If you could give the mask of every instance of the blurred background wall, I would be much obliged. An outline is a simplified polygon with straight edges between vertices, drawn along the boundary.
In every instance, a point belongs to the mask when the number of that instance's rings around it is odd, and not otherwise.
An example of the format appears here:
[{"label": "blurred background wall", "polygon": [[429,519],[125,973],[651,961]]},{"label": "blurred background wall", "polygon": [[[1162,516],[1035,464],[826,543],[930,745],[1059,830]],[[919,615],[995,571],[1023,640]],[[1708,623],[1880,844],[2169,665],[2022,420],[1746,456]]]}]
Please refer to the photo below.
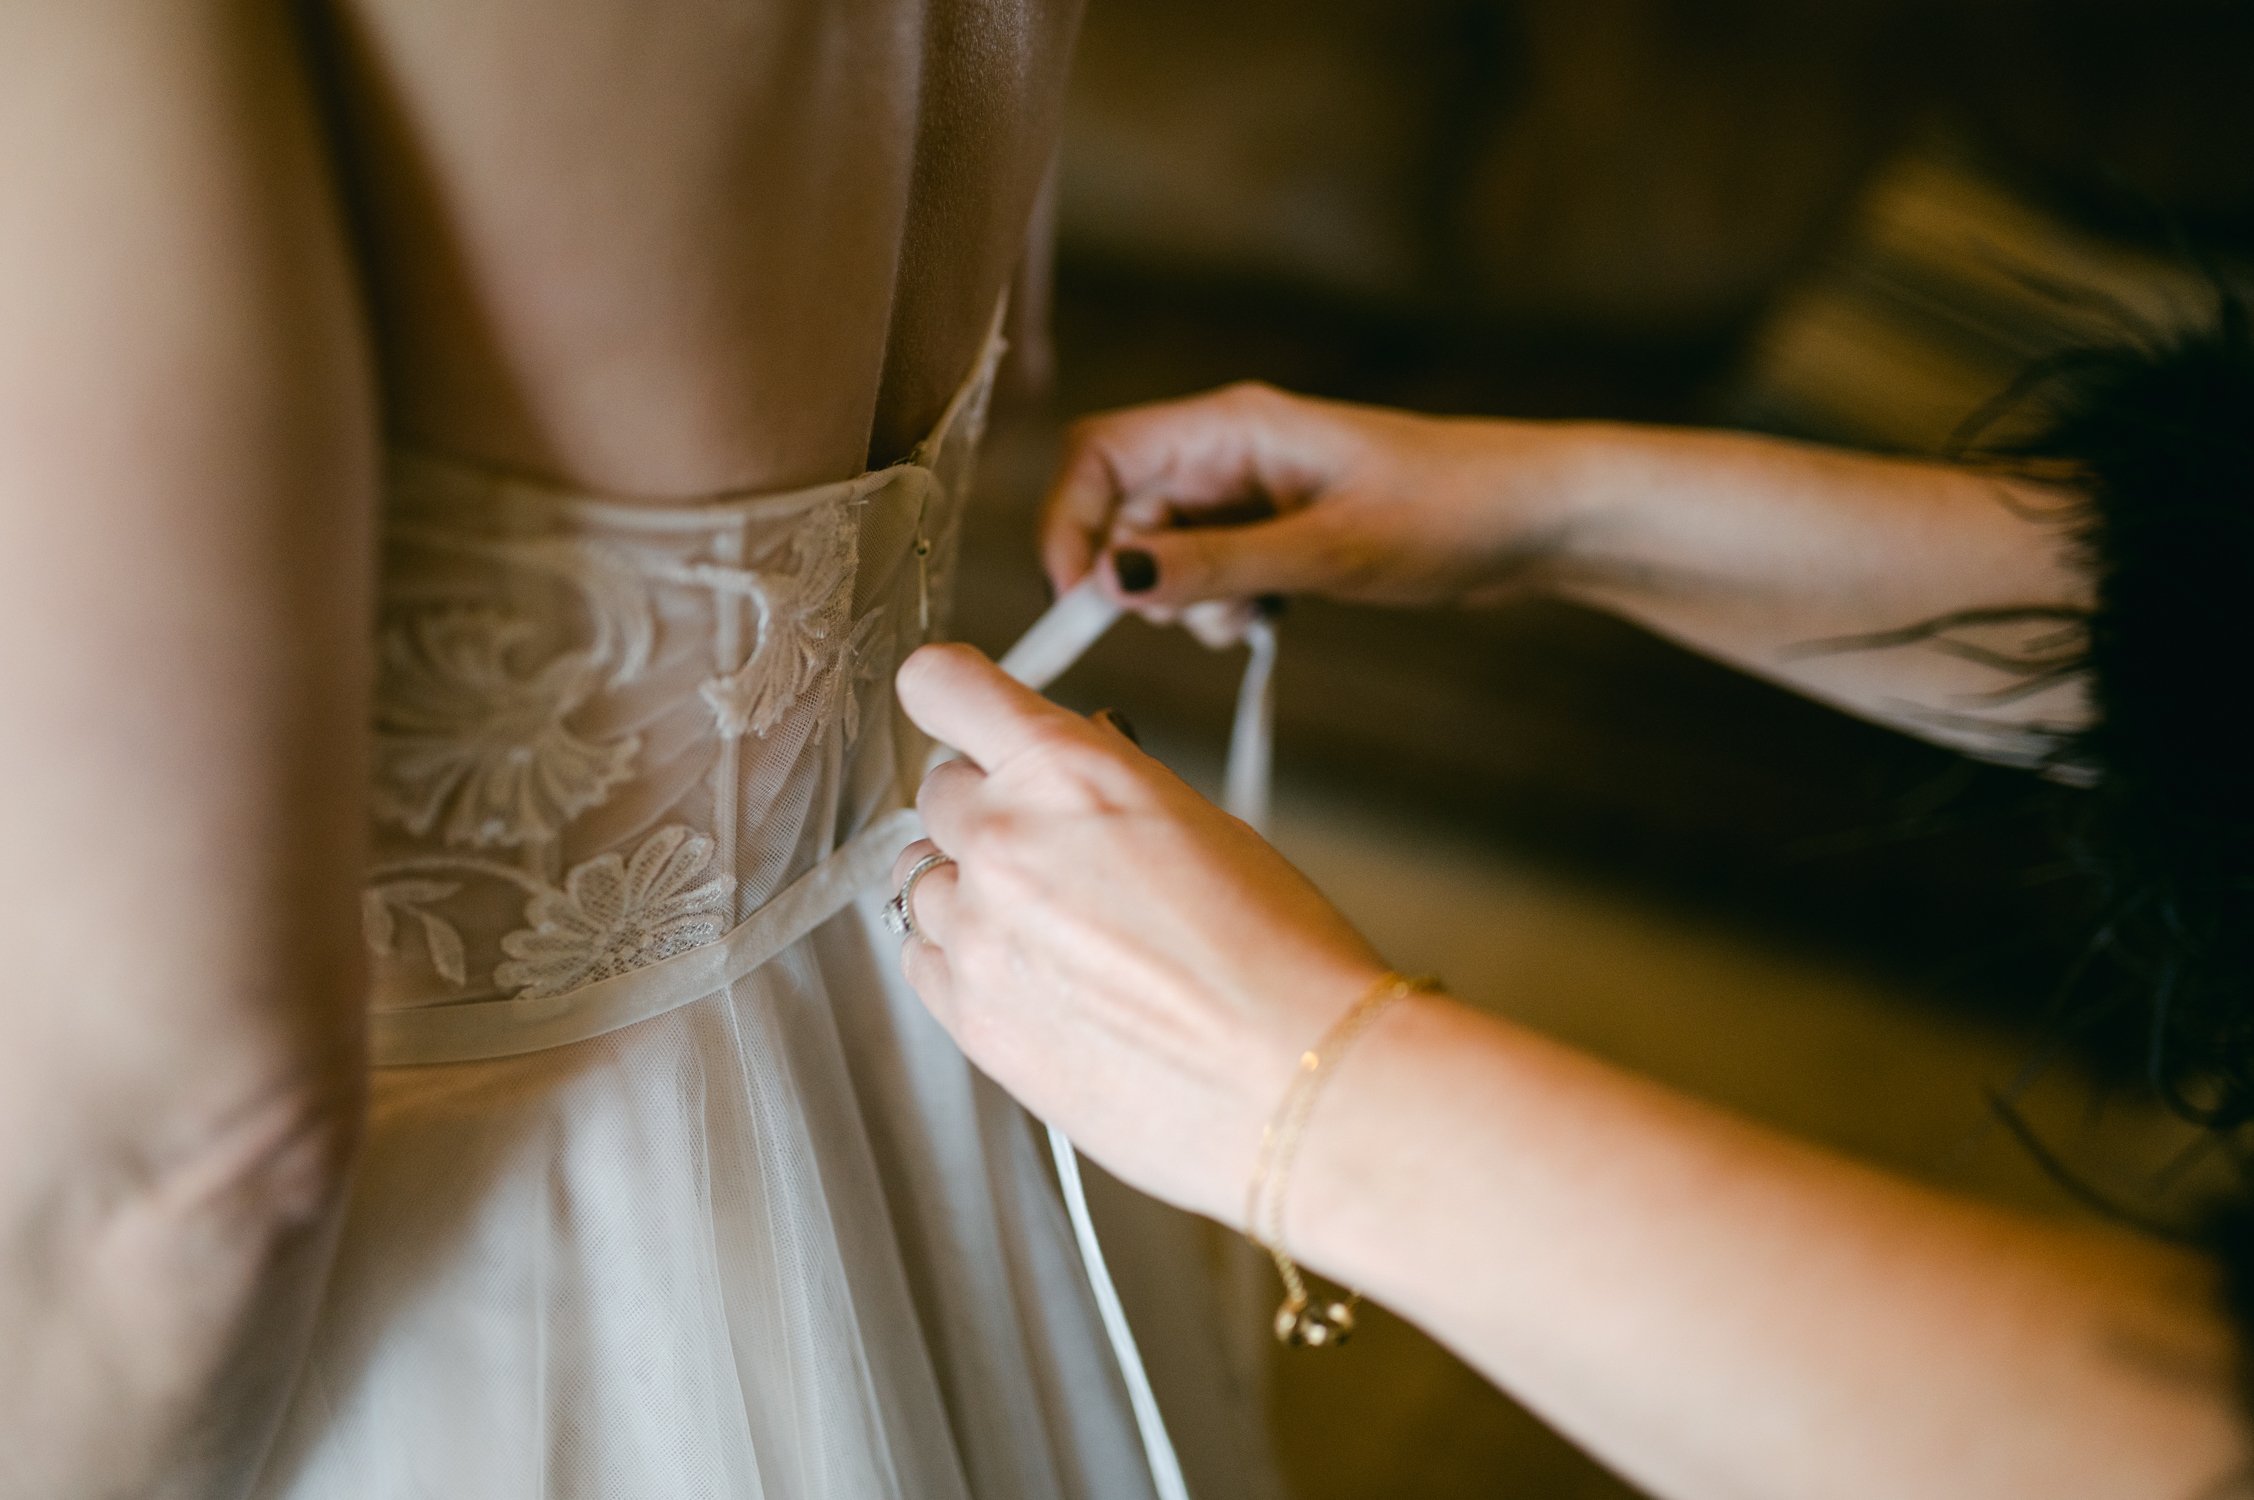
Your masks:
[{"label": "blurred background wall", "polygon": [[1954,4],[1909,0],[1421,0],[1100,0],[1090,9],[1065,158],[1063,240],[1073,260],[1122,272],[1290,285],[1412,322],[1548,329],[1651,346],[1736,338],[1832,235],[1882,161],[1937,121],[1957,127],[2032,193],[2131,235],[2181,229],[2243,234],[2254,131],[2246,110],[2248,11],[2220,0],[1967,0]]},{"label": "blurred background wall", "polygon": [[[2063,348],[2203,317],[2254,246],[2254,5],[2213,0],[1825,0],[1091,0],[1057,182],[1054,350],[1020,349],[1030,382],[1001,421],[966,556],[958,626],[982,645],[1003,645],[1045,602],[1030,548],[1031,513],[1066,418],[1248,376],[1326,395],[1449,411],[1727,423],[1879,448],[1934,452],[2031,362]],[[2064,1210],[2066,1198],[2004,1143],[1978,1151],[1982,1088],[2007,1083],[2087,947],[2090,894],[2059,836],[2074,824],[2075,793],[1926,748],[1714,668],[1608,620],[1541,602],[1478,616],[1414,617],[1298,603],[1286,623],[1280,754],[1293,779],[1281,840],[1381,938],[1417,948],[1463,989],[1713,1096],[1925,1175]],[[1412,1334],[1381,1322],[1365,1347],[1278,1366],[1280,1429],[1300,1500],[1357,1494],[1598,1496],[1623,1492]],[[1116,704],[1193,771],[1215,753],[1237,664],[1170,634],[1124,627],[1066,686],[1082,705]],[[2086,1159],[2135,1196],[2174,1139],[2130,1102],[2093,1128],[2079,1094],[2058,1109]]]}]

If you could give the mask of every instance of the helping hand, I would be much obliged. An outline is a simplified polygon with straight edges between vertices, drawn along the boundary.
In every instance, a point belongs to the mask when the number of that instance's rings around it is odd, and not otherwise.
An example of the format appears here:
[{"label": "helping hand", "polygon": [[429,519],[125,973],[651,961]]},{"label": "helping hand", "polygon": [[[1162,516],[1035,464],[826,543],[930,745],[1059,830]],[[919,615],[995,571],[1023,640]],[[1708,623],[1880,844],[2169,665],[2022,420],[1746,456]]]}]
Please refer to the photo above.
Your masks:
[{"label": "helping hand", "polygon": [[1298,1054],[1386,969],[1381,959],[1313,887],[1250,829],[1206,801],[1116,730],[1047,702],[965,646],[929,646],[909,657],[898,677],[901,705],[920,727],[968,756],[934,769],[917,799],[930,836],[902,854],[894,880],[935,849],[953,858],[918,881],[903,968],[918,993],[979,1068],[1125,1182],[1182,1206],[1237,1225],[1262,1125],[1289,1082]]},{"label": "helping hand", "polygon": [[1487,602],[1525,584],[1532,568],[1561,551],[1573,517],[1569,499],[1581,474],[1579,428],[1535,423],[1430,417],[1296,396],[1254,383],[1089,418],[1073,428],[1039,523],[1043,564],[1060,594],[1096,569],[1108,595],[1149,618],[1169,620],[1193,602],[1312,592],[1349,601],[1408,606]]}]

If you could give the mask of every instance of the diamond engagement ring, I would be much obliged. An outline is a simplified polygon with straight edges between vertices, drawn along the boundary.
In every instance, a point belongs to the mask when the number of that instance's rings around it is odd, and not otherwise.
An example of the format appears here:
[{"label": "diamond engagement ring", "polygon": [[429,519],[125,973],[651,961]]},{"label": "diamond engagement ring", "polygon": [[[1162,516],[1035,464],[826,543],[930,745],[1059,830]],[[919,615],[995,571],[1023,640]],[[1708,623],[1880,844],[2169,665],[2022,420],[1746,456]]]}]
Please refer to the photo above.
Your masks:
[{"label": "diamond engagement ring", "polygon": [[924,876],[941,865],[955,863],[952,857],[941,853],[933,853],[922,858],[909,870],[896,894],[885,904],[882,914],[887,929],[903,939],[921,936],[913,916],[912,899],[916,885]]}]

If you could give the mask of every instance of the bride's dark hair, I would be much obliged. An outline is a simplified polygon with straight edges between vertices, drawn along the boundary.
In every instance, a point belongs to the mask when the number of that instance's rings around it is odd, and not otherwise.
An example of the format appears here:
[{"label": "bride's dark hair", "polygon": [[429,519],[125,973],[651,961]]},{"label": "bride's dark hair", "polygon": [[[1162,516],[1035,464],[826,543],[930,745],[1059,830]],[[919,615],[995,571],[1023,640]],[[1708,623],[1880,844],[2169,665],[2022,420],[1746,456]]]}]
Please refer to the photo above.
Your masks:
[{"label": "bride's dark hair", "polygon": [[2101,888],[2100,938],[2123,976],[2116,1004],[2139,1012],[2143,1073],[2158,1096],[2183,1117],[2225,1133],[2254,1122],[2254,340],[2243,304],[2221,291],[2216,316],[2198,330],[2071,354],[2046,362],[2021,388],[2045,412],[2038,436],[2011,445],[2010,455],[2068,474],[2085,499],[2077,527],[2097,587],[2083,657],[2094,713],[2088,726],[2062,743],[2056,755],[2093,783],[2080,843]]},{"label": "bride's dark hair", "polygon": [[[2041,416],[2036,436],[1988,452],[2069,480],[2082,497],[2073,518],[2096,588],[2079,669],[2086,673],[2093,711],[2089,725],[2059,742],[2053,759],[2091,785],[2076,841],[2099,896],[2094,944],[2109,960],[2096,1004],[2080,1003],[2060,1023],[2137,1037],[2136,1069],[2171,1110],[2206,1129],[2241,1179],[2238,1197],[2209,1205],[2189,1234],[2220,1255],[2224,1296],[2239,1328],[2254,1347],[2254,1157],[2244,1147],[2254,1116],[2254,334],[2243,302],[2218,285],[2216,314],[2193,331],[2141,337],[2044,361],[2017,385],[2009,400],[2032,403]],[[2048,1170],[2080,1189],[2003,1105],[1999,1108]],[[2241,1362],[2254,1401],[2254,1356]]]}]

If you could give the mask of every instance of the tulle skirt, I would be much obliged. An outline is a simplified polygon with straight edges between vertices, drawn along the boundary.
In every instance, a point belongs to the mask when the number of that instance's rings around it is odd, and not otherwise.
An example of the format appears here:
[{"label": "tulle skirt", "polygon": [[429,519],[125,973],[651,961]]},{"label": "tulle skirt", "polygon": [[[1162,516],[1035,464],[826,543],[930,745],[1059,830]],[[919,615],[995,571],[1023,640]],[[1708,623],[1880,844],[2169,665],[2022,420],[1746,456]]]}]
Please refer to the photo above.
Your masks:
[{"label": "tulle skirt", "polygon": [[[894,949],[866,898],[726,991],[593,1040],[499,1061],[378,1070],[368,1134],[337,1264],[307,1364],[258,1493],[267,1500],[397,1497],[778,1500],[1147,1500],[1151,1482],[1035,1130],[1026,1116],[969,1066],[897,978]],[[1268,1493],[1250,1384],[1226,1356],[1208,1240],[1181,1218],[1113,1191],[1105,1226],[1195,1489],[1211,1497]]]}]

